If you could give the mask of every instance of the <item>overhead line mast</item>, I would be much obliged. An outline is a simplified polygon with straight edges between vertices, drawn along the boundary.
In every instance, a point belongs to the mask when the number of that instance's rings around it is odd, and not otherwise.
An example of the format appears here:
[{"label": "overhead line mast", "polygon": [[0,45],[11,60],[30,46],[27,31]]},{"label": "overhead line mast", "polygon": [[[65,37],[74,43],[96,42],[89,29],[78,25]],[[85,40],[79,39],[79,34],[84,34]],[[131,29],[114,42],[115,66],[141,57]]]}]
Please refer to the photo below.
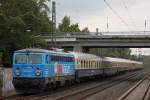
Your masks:
[{"label": "overhead line mast", "polygon": [[52,45],[56,45],[56,40],[54,36],[54,35],[56,32],[56,2],[54,1],[52,1],[52,35],[51,33],[52,37],[51,40],[52,38],[51,42],[52,40]]}]

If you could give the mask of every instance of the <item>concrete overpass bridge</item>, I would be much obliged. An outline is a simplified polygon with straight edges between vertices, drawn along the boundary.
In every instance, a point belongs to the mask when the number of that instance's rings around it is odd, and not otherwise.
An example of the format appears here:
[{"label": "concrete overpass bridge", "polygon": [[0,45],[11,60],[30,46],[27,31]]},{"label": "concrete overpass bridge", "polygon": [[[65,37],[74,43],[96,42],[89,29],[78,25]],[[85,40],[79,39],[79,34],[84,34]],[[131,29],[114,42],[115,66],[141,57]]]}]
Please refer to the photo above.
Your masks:
[{"label": "concrete overpass bridge", "polygon": [[149,48],[150,46],[150,32],[110,32],[92,33],[82,33],[78,32],[80,33],[56,33],[56,34],[52,36],[53,35],[45,35],[41,36],[45,39],[45,41],[50,44],[53,43],[51,42],[56,43],[57,46],[68,48],[69,47],[73,47],[75,51],[86,51],[90,48],[96,48],[94,47],[105,48],[109,47],[111,48],[115,47],[116,48]]}]

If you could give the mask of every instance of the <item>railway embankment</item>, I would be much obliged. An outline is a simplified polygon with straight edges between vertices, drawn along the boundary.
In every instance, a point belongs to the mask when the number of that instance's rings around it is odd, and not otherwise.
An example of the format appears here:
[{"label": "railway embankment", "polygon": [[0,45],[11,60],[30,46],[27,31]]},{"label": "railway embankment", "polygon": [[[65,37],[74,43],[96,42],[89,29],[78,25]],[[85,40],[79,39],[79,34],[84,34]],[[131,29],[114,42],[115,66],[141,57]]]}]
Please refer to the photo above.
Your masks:
[{"label": "railway embankment", "polygon": [[0,100],[2,97],[2,92],[3,80],[3,70],[0,66]]},{"label": "railway embankment", "polygon": [[1,76],[0,74],[1,78],[1,84],[0,82],[1,86],[1,93],[2,97],[3,97],[9,96],[15,94],[14,88],[12,82],[13,76],[12,78],[12,73],[11,68],[1,68],[1,74],[0,72]]}]

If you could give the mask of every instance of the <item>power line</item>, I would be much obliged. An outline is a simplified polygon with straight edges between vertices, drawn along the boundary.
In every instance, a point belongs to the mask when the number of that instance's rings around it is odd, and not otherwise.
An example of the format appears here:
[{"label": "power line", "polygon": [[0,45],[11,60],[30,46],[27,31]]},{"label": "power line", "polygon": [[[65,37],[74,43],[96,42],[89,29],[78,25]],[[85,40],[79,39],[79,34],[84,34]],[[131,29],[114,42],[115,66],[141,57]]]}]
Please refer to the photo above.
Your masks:
[{"label": "power line", "polygon": [[133,18],[134,17],[132,17],[127,5],[126,4],[124,0],[121,0],[124,6],[124,7],[126,10],[131,21],[131,22],[137,31],[137,28],[135,22],[134,24]]},{"label": "power line", "polygon": [[105,3],[112,11],[121,21],[126,27],[127,25],[127,28],[131,31],[132,31],[129,26],[119,14],[112,8],[106,0],[104,0]]}]

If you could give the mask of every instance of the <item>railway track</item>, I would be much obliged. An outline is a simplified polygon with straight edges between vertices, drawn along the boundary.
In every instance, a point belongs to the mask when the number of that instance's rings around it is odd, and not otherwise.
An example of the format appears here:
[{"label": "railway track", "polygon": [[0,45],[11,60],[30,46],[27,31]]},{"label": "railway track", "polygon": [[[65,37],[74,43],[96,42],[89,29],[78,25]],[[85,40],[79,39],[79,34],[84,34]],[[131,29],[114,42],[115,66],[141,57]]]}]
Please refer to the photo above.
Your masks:
[{"label": "railway track", "polygon": [[150,100],[150,94],[149,96],[150,92],[150,74],[149,74],[144,77],[136,84],[121,96],[118,100]]},{"label": "railway track", "polygon": [[119,83],[124,81],[128,79],[136,76],[140,73],[141,73],[140,71],[139,73],[135,73],[122,77],[119,78],[111,81],[102,83],[103,84],[98,84],[92,87],[88,87],[88,88],[81,90],[83,89],[77,90],[79,91],[73,92],[73,91],[67,94],[61,95],[47,95],[40,97],[36,99],[33,100],[42,100],[48,98],[58,100],[71,100],[69,99],[74,100],[72,99],[76,100],[83,99],[94,94],[98,92],[104,91],[106,89],[116,85],[119,84]]},{"label": "railway track", "polygon": [[[146,75],[144,73],[144,71],[139,71],[137,72],[132,73],[125,75],[121,76],[117,76],[120,77],[113,80],[110,82],[111,81],[105,82],[97,83],[95,86],[86,88],[87,89],[80,90],[76,92],[71,92],[67,94],[65,94],[61,93],[61,89],[54,91],[46,93],[37,94],[26,96],[27,95],[23,96],[25,95],[21,96],[23,95],[17,95],[13,97],[5,98],[8,100],[15,100],[13,99],[18,100],[42,100],[48,98],[53,98],[57,100],[67,100],[67,99],[69,100],[73,98],[76,100],[79,99],[83,99],[87,97],[88,96],[90,96],[98,92],[104,91],[106,89],[116,85],[120,83],[121,82],[126,81],[126,80],[136,76],[139,75],[141,75],[142,78],[142,75]],[[73,86],[69,88],[62,89],[62,91],[64,91],[68,89],[70,90],[77,87],[78,86]],[[84,85],[89,85],[90,83],[91,82],[83,84]],[[79,86],[79,88],[83,88],[81,87]],[[63,95],[60,95],[61,94]]]},{"label": "railway track", "polygon": [[129,75],[131,76],[121,79],[117,80],[108,84],[107,84],[96,86],[92,88],[87,89],[83,91],[81,91],[77,93],[66,96],[64,96],[60,98],[56,99],[57,100],[68,100],[72,99],[73,100],[72,98],[74,98],[74,100],[81,100],[89,97],[95,94],[103,91],[107,89],[117,85],[125,81],[134,77],[138,75],[139,74],[135,74],[133,75]]}]

